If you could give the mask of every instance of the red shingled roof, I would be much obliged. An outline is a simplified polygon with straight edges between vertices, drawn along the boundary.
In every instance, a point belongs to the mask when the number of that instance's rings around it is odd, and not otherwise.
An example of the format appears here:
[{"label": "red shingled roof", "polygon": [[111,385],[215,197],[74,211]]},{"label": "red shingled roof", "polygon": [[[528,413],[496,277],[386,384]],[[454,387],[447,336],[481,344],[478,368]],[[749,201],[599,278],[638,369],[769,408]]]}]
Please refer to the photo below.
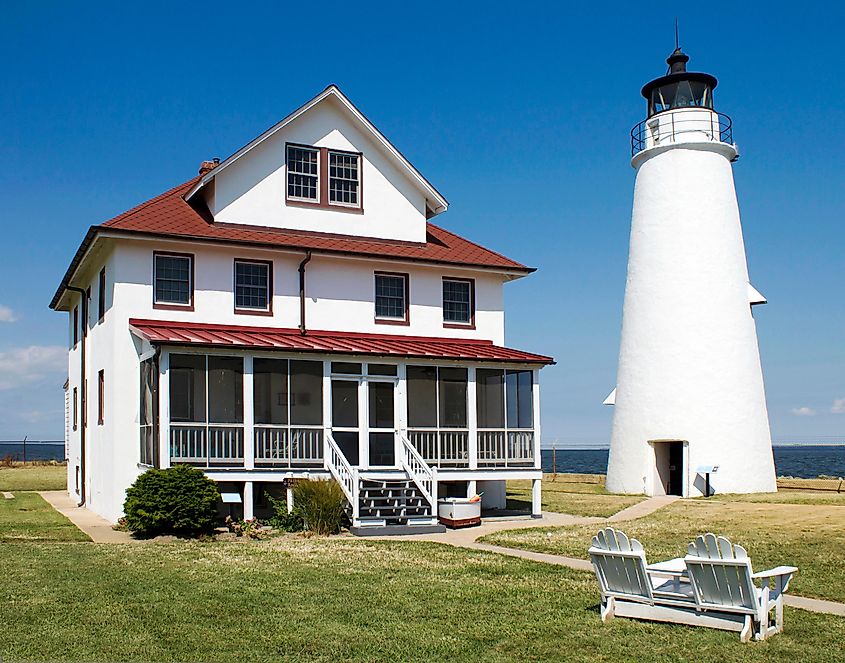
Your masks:
[{"label": "red shingled roof", "polygon": [[320,251],[373,256],[527,272],[532,270],[524,265],[460,237],[433,224],[427,222],[427,242],[420,243],[362,238],[348,236],[232,224],[216,223],[184,200],[184,196],[199,179],[197,177],[102,224],[102,228],[211,240],[266,245],[282,248],[309,249]]},{"label": "red shingled roof", "polygon": [[252,327],[137,319],[130,319],[129,324],[135,332],[155,344],[194,345],[209,347],[254,348],[321,354],[370,355],[399,357],[543,364],[553,364],[554,360],[549,357],[494,345],[491,341],[482,340],[323,331],[310,331],[303,336],[298,329]]},{"label": "red shingled roof", "polygon": [[312,250],[316,252],[473,267],[514,272],[530,273],[535,270],[428,222],[426,243],[407,242],[233,224],[215,223],[207,209],[193,206],[184,200],[184,195],[200,180],[198,176],[100,225],[91,227],[83,240],[50,304],[50,308],[56,308],[65,289],[89,247],[99,233],[104,231],[134,235],[163,236],[188,240],[242,244],[283,249]]}]

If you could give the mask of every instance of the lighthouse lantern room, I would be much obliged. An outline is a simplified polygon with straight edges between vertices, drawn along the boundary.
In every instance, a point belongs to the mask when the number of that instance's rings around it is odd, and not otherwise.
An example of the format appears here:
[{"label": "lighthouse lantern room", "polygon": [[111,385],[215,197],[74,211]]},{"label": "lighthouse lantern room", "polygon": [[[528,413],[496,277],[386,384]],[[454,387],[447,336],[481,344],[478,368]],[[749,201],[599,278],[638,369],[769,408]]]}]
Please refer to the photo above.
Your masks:
[{"label": "lighthouse lantern room", "polygon": [[[632,162],[636,176],[617,380],[606,488],[614,492],[693,496],[708,493],[764,492],[777,490],[765,394],[752,306],[766,301],[750,284],[732,170],[738,154],[729,117],[715,110],[713,92],[718,82],[712,75],[686,71],[689,57],[678,48],[668,58],[668,74],[646,84],[641,91],[647,102],[647,117],[631,131]],[[717,466],[718,472],[702,471]]]}]

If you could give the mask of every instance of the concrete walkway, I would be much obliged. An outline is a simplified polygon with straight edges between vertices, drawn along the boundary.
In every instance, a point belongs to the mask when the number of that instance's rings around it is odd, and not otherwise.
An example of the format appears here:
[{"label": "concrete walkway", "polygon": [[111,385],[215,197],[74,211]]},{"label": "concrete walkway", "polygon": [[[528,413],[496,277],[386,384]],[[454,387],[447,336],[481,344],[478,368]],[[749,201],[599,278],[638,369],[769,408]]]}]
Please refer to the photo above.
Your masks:
[{"label": "concrete walkway", "polygon": [[134,543],[140,541],[135,539],[127,532],[113,530],[110,522],[84,507],[78,507],[76,502],[65,491],[43,491],[38,493],[57,511],[66,517],[77,527],[87,535],[96,543]]}]

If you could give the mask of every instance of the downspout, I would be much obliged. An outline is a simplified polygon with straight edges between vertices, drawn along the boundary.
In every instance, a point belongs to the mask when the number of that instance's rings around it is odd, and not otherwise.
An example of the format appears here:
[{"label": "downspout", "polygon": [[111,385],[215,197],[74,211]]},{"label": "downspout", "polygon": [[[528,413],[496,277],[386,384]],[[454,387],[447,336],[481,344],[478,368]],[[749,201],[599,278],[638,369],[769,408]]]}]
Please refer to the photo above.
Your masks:
[{"label": "downspout", "polygon": [[80,294],[81,300],[81,312],[80,321],[82,329],[80,331],[80,384],[79,388],[81,396],[79,405],[81,414],[80,429],[80,500],[77,506],[84,506],[86,502],[86,446],[87,410],[86,349],[86,341],[88,330],[88,307],[87,294],[84,289],[68,285],[66,289]]},{"label": "downspout", "polygon": [[302,335],[307,335],[306,320],[306,303],[305,296],[306,274],[306,266],[310,261],[312,257],[312,253],[310,250],[306,252],[305,258],[301,262],[298,269],[299,273],[299,287],[300,309],[300,319],[299,330]]}]

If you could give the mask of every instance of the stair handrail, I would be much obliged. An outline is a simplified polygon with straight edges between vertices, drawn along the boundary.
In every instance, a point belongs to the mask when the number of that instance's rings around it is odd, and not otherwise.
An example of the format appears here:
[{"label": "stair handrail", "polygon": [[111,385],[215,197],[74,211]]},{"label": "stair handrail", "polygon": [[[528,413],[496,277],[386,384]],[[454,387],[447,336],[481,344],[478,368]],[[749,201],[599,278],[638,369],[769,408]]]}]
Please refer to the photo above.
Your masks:
[{"label": "stair handrail", "polygon": [[402,445],[401,463],[404,470],[409,475],[423,495],[431,503],[432,514],[436,514],[437,504],[437,486],[436,469],[429,466],[417,449],[412,444],[404,433],[400,432],[399,434]]},{"label": "stair handrail", "polygon": [[333,477],[341,487],[353,510],[353,521],[357,521],[359,508],[359,484],[357,468],[351,466],[329,431],[326,431],[325,437],[326,443],[326,465]]}]

